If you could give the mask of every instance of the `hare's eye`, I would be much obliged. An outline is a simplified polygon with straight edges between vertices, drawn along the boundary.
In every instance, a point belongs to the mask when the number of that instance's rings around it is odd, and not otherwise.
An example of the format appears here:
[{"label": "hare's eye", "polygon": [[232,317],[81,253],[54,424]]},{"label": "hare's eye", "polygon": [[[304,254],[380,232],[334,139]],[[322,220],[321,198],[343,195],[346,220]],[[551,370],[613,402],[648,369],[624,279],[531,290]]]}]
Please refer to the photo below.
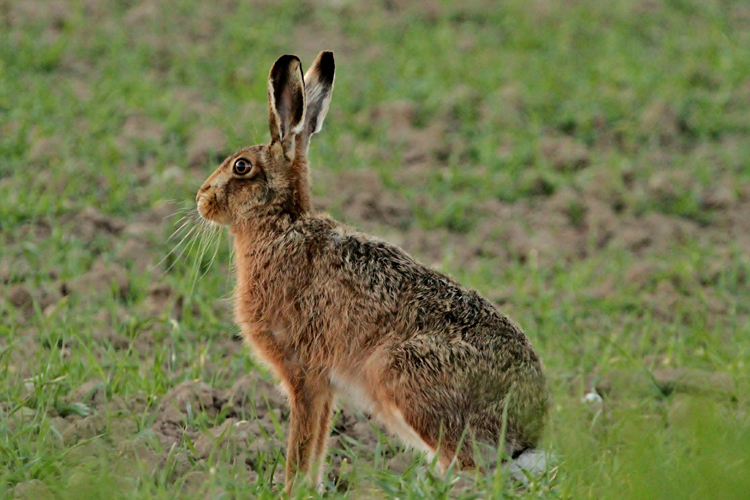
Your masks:
[{"label": "hare's eye", "polygon": [[241,158],[235,161],[233,168],[233,173],[242,176],[248,174],[251,170],[251,164],[247,159]]}]

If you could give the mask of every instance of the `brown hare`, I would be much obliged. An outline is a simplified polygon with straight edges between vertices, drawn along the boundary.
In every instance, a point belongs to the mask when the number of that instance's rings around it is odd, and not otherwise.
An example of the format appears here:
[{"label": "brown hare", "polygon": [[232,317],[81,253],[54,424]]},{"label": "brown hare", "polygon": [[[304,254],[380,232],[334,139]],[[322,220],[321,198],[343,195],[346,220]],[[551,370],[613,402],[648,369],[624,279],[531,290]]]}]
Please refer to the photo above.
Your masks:
[{"label": "brown hare", "polygon": [[475,468],[474,442],[503,448],[512,458],[534,448],[540,438],[548,405],[547,387],[541,364],[524,333],[477,292],[466,289],[445,275],[421,265],[400,248],[355,231],[326,216],[312,212],[307,153],[311,137],[320,130],[330,104],[335,68],[332,52],[321,52],[304,78],[299,58],[284,54],[272,65],[268,85],[270,143],[244,148],[225,159],[219,168],[207,179],[197,194],[198,213],[208,221],[231,228],[236,254],[235,318],[257,357],[271,369],[288,395],[291,412],[286,467],[286,488],[289,492],[297,475],[306,475],[317,486],[323,466],[335,397],[344,396],[414,448],[435,456],[442,470],[454,463],[460,468]]}]

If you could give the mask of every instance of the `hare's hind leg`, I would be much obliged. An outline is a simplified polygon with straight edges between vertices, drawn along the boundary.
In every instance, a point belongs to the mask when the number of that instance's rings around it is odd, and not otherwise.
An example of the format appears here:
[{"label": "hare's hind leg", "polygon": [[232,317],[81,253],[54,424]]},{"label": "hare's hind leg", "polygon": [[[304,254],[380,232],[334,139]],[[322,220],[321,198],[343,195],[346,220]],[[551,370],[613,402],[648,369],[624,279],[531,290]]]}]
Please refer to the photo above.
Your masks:
[{"label": "hare's hind leg", "polygon": [[444,425],[448,418],[441,422],[430,421],[437,416],[433,408],[423,408],[411,406],[406,408],[405,417],[407,421],[426,443],[436,450],[437,464],[443,474],[452,466],[460,470],[474,469],[476,466],[472,449],[472,438],[466,430],[460,431],[458,427]]},{"label": "hare's hind leg", "polygon": [[443,474],[452,465],[456,466],[463,470],[476,468],[470,440],[459,434],[448,432],[434,431],[440,426],[427,425],[427,411],[405,405],[402,409],[394,405],[379,413],[379,417],[388,430],[397,436],[408,445],[419,451],[425,451],[429,461],[437,455],[437,465]]},{"label": "hare's hind leg", "polygon": [[285,470],[286,474],[285,488],[287,493],[291,492],[296,477],[306,475],[313,481],[316,488],[318,483],[321,456],[325,450],[328,424],[333,401],[333,394],[329,385],[322,380],[305,380],[291,387],[289,391],[290,412],[290,428]]},{"label": "hare's hind leg", "polygon": [[472,470],[477,468],[471,448],[471,442],[459,440],[442,440],[438,447],[439,454],[438,461],[438,465],[444,474],[451,466],[459,470]]},{"label": "hare's hind leg", "polygon": [[[373,386],[378,386],[379,417],[387,428],[414,448],[427,452],[430,458],[437,455],[437,464],[444,473],[453,464],[462,469],[471,469],[476,467],[473,455],[473,435],[467,425],[465,417],[468,409],[465,396],[452,380],[447,384],[441,380],[437,384],[433,373],[424,373],[430,367],[441,366],[440,360],[427,359],[431,352],[417,345],[416,354],[408,352],[410,345],[402,345],[400,351],[393,350],[387,355],[382,356],[377,371],[373,369]],[[402,360],[421,358],[421,363],[413,365]]]}]

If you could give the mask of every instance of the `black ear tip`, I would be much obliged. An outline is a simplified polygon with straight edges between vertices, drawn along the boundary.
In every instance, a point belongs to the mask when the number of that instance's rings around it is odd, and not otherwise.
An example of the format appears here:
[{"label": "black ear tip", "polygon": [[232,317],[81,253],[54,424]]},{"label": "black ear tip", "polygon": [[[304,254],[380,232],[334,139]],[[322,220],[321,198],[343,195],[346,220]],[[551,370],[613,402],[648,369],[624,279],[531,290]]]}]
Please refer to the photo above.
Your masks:
[{"label": "black ear tip", "polygon": [[332,77],[335,71],[335,65],[333,53],[332,51],[324,51],[319,54],[318,59],[318,69],[320,74],[327,76]]},{"label": "black ear tip", "polygon": [[301,65],[300,59],[295,55],[288,54],[280,56],[274,64],[272,70],[279,70],[289,68],[295,63],[300,67]]}]

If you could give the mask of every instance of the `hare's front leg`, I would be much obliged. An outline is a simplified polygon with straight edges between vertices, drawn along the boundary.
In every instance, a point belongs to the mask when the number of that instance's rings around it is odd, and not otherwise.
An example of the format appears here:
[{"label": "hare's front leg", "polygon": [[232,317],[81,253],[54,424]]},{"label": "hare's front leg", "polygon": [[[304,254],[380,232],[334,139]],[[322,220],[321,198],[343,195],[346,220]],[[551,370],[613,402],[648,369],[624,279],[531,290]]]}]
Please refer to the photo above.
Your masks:
[{"label": "hare's front leg", "polygon": [[290,494],[296,477],[306,475],[310,478],[316,488],[319,479],[322,456],[325,450],[326,438],[331,415],[333,400],[332,390],[327,381],[321,378],[305,379],[291,385],[289,392],[290,414],[290,423],[289,440],[286,461],[286,479],[285,490]]},{"label": "hare's front leg", "polygon": [[326,456],[330,426],[333,414],[334,398],[332,392],[326,401],[321,413],[319,423],[319,428],[317,436],[317,441],[313,457],[313,462],[310,475],[313,485],[321,487],[321,476],[325,474]]}]

